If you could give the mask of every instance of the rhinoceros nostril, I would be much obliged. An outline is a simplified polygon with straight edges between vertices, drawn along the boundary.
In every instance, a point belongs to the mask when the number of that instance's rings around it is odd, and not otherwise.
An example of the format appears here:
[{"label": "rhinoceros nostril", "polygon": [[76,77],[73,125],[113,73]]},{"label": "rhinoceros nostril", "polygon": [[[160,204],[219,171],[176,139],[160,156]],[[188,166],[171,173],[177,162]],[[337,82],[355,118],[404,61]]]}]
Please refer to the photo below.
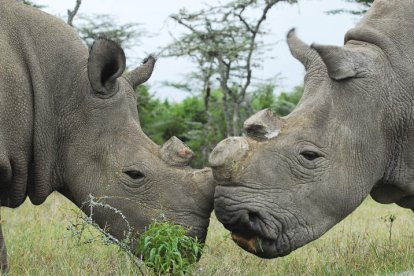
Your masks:
[{"label": "rhinoceros nostril", "polygon": [[[260,218],[259,214],[245,210],[233,214],[232,216],[225,217],[221,217],[220,221],[221,221],[226,228],[233,233],[237,235],[241,236],[245,238],[251,238],[261,234],[261,227]],[[217,214],[217,209],[215,213]]]}]

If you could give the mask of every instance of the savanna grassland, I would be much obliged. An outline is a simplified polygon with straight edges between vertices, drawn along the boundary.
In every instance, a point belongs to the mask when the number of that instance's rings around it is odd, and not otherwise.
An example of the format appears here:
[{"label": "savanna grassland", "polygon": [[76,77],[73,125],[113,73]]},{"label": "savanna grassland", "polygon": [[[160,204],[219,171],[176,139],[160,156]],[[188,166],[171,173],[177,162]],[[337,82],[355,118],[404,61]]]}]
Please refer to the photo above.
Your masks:
[{"label": "savanna grassland", "polygon": [[[261,260],[239,249],[228,237],[228,233],[213,217],[208,235],[206,252],[194,269],[193,275],[361,275],[387,275],[405,271],[414,270],[414,214],[409,210],[402,209],[395,205],[379,205],[371,199],[367,199],[355,212],[320,239],[300,249],[286,257],[274,260]],[[113,245],[108,246],[101,243],[79,244],[76,238],[71,237],[71,232],[66,229],[77,217],[76,207],[58,194],[53,194],[42,206],[33,206],[28,202],[16,210],[2,209],[3,226],[7,243],[11,270],[9,275],[135,275],[139,273],[128,256]]]}]

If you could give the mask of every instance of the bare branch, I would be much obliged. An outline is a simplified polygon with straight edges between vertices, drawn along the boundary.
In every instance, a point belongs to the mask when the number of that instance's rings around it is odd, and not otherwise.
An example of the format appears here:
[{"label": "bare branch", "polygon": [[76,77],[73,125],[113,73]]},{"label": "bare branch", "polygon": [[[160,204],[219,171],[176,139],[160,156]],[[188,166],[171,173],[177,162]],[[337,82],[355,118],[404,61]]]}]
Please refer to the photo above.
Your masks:
[{"label": "bare branch", "polygon": [[74,9],[72,11],[68,9],[67,12],[68,16],[67,20],[67,24],[73,27],[73,20],[76,15],[77,14],[81,4],[82,0],[76,0],[76,3]]},{"label": "bare branch", "polygon": [[[247,73],[246,80],[241,92],[241,98],[244,100],[247,89],[249,86],[251,82],[252,73],[251,64],[253,53],[255,49],[256,38],[259,32],[262,23],[266,20],[267,14],[272,7],[280,1],[281,0],[267,0],[261,16],[257,22],[256,25],[252,31],[252,36],[250,40],[250,45],[247,58],[246,59],[246,69]],[[241,17],[241,12],[240,14],[240,19]]]}]

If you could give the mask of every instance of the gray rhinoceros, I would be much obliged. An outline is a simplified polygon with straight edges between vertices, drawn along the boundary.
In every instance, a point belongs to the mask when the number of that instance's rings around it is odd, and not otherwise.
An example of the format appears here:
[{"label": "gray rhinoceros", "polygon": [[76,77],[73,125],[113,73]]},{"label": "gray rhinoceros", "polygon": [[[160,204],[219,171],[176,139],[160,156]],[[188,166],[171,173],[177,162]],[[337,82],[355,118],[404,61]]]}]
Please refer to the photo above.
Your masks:
[{"label": "gray rhinoceros", "polygon": [[[150,77],[155,61],[151,56],[144,64],[126,75],[122,75],[125,69],[125,56],[123,50],[113,41],[102,38],[95,41],[89,53],[73,29],[60,20],[41,11],[18,3],[14,0],[0,0],[0,205],[13,208],[22,204],[28,196],[33,204],[41,204],[54,191],[58,191],[81,207],[89,195],[106,198],[105,202],[123,213],[135,231],[141,231],[162,214],[177,223],[189,228],[189,234],[204,241],[213,205],[214,181],[210,169],[194,170],[187,165],[193,154],[184,144],[174,137],[161,147],[152,142],[142,131],[138,118],[134,89]],[[126,229],[126,222],[117,214],[108,209],[96,208],[93,217],[100,226],[106,226],[112,234],[120,238]]]},{"label": "gray rhinoceros", "polygon": [[288,43],[293,56],[306,66],[305,91],[299,104],[291,114],[283,118],[276,118],[268,109],[257,113],[245,122],[247,137],[230,138],[221,142],[209,156],[214,176],[221,181],[215,192],[215,210],[217,217],[233,234],[234,240],[245,249],[261,257],[272,258],[285,255],[319,237],[353,211],[370,194],[379,203],[396,203],[405,208],[414,209],[414,37],[411,33],[414,25],[414,1],[377,0],[361,22],[347,33],[344,47],[314,45],[308,46],[296,37],[292,30],[288,35]]}]

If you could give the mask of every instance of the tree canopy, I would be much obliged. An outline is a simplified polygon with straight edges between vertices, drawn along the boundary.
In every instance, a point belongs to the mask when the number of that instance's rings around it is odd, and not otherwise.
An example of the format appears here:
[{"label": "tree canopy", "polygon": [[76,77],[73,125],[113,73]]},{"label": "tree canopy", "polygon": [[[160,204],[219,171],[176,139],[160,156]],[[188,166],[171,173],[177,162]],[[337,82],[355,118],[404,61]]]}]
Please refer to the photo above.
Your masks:
[{"label": "tree canopy", "polygon": [[[261,40],[266,33],[265,21],[270,10],[282,2],[293,4],[298,0],[228,0],[215,7],[206,5],[204,9],[191,12],[184,9],[171,16],[171,20],[183,28],[183,34],[173,38],[173,42],[166,46],[163,51],[163,56],[186,57],[196,65],[196,70],[188,76],[188,82],[168,84],[180,89],[194,92],[180,102],[172,102],[155,97],[151,92],[151,87],[142,85],[137,88],[138,108],[141,125],[145,133],[158,144],[162,144],[172,136],[176,136],[190,146],[197,154],[193,166],[200,167],[207,165],[206,161],[211,150],[218,142],[230,135],[238,135],[242,133],[241,126],[244,120],[254,113],[265,108],[271,108],[278,116],[284,116],[290,113],[299,101],[303,93],[303,87],[299,86],[290,91],[282,92],[276,96],[277,83],[274,81],[254,79],[254,73],[265,57],[267,49]],[[80,13],[82,0],[74,0],[75,5],[72,10],[68,9],[67,23],[76,29],[86,45],[90,46],[95,38],[103,34],[116,41],[125,48],[133,46],[143,34],[140,24],[119,24],[112,16],[103,14],[89,15]],[[374,0],[343,0],[359,4],[361,9],[353,11],[343,10],[331,11],[331,13],[348,12],[355,14],[362,14],[369,8]],[[41,8],[32,1],[22,0],[26,4]]]},{"label": "tree canopy", "polygon": [[166,47],[165,56],[188,56],[197,66],[199,72],[188,77],[201,83],[201,93],[204,98],[206,112],[208,112],[211,91],[212,87],[219,88],[218,92],[222,94],[223,100],[221,104],[226,127],[226,136],[236,136],[241,134],[241,125],[245,118],[244,114],[249,114],[252,109],[248,93],[254,79],[253,72],[260,64],[263,58],[264,45],[260,39],[265,34],[264,23],[270,10],[279,3],[284,2],[292,4],[298,2],[294,0],[234,0],[215,7],[208,6],[198,11],[192,12],[182,9],[176,14],[171,15],[171,19],[184,28],[184,34],[174,39],[174,42]]}]

